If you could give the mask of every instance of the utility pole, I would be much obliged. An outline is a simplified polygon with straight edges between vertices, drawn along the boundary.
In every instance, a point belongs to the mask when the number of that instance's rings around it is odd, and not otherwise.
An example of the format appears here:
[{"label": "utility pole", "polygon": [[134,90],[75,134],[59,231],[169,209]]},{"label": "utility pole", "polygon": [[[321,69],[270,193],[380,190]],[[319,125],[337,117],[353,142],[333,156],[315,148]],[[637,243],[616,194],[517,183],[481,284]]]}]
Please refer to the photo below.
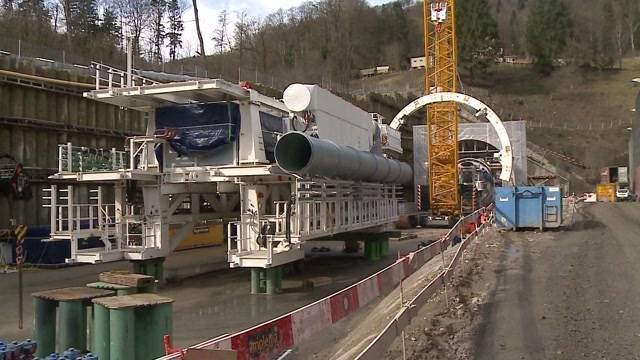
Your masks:
[{"label": "utility pole", "polygon": [[127,52],[126,50],[127,56],[127,65],[126,63],[127,70],[126,68],[127,74],[127,87],[131,87],[133,85],[132,82],[133,52],[133,40],[131,36],[127,36]]}]

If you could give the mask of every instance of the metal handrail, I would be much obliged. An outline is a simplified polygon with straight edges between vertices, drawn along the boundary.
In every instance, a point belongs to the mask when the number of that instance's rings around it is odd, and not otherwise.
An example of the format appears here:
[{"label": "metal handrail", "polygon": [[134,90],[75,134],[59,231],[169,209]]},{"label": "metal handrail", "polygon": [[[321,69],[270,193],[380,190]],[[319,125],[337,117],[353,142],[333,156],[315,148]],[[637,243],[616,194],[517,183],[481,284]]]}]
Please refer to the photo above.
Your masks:
[{"label": "metal handrail", "polygon": [[121,169],[125,168],[126,151],[121,151],[114,148],[108,149],[73,146],[71,142],[58,145],[58,173],[69,173],[95,171],[108,171]]}]

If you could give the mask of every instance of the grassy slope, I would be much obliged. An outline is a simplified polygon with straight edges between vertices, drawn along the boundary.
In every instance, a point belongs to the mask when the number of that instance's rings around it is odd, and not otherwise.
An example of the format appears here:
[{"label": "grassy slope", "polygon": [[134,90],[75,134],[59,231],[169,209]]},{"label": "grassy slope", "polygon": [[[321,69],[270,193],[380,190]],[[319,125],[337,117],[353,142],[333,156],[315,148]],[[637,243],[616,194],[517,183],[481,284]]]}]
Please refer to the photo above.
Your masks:
[{"label": "grassy slope", "polygon": [[[539,145],[576,158],[584,162],[589,168],[585,170],[570,167],[560,162],[556,164],[578,173],[593,183],[597,183],[599,167],[627,164],[629,132],[625,129],[630,125],[633,114],[631,110],[638,91],[629,80],[640,75],[640,58],[626,61],[623,70],[604,72],[596,72],[570,67],[560,68],[550,77],[541,77],[525,66],[509,65],[496,66],[488,77],[476,81],[471,85],[465,80],[464,91],[487,103],[506,121],[510,119],[523,119],[529,121],[528,139]],[[384,92],[396,89],[402,92],[420,93],[422,87],[422,72],[417,70],[392,74],[352,82],[352,88]]]}]

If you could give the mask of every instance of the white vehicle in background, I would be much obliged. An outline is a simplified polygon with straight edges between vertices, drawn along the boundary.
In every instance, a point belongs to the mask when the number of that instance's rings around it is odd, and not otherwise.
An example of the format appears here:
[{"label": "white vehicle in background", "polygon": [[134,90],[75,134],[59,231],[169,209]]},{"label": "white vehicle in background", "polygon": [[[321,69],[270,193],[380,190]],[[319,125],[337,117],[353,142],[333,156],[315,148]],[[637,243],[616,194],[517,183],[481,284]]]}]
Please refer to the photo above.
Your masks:
[{"label": "white vehicle in background", "polygon": [[631,197],[630,192],[628,188],[618,188],[616,191],[616,197],[618,201],[626,201],[631,199]]}]

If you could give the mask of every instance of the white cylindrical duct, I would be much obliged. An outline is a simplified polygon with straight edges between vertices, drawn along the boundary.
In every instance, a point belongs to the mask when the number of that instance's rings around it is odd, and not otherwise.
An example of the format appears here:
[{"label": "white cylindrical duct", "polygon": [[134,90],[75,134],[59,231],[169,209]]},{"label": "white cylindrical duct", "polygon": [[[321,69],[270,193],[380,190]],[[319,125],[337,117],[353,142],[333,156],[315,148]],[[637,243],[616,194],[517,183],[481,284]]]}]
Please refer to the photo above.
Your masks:
[{"label": "white cylindrical duct", "polygon": [[413,176],[411,168],[408,164],[395,160],[389,159],[364,151],[359,151],[350,147],[339,146],[329,140],[310,137],[300,132],[289,132],[279,139],[275,148],[275,157],[278,164],[285,171],[296,174],[334,178],[357,181],[387,183],[407,184],[411,182]]}]

